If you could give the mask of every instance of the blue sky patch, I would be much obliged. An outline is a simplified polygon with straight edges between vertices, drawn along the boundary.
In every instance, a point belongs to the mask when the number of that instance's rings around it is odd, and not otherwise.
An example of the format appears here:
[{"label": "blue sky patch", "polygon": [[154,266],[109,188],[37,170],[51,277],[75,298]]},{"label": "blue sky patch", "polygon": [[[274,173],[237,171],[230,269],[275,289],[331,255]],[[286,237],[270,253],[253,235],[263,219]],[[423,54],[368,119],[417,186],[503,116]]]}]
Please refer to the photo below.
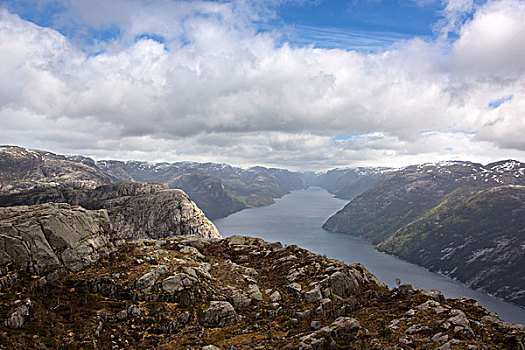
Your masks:
[{"label": "blue sky patch", "polygon": [[433,1],[424,6],[419,6],[413,1],[372,1],[324,0],[326,1],[296,2],[286,2],[278,8],[279,21],[292,28],[287,31],[285,39],[294,45],[301,46],[313,44],[317,48],[331,48],[352,49],[361,51],[383,49],[389,48],[393,43],[402,39],[410,39],[414,37],[430,37],[434,35],[432,28],[439,16],[438,11],[441,7],[441,1]]},{"label": "blue sky patch", "polygon": [[135,42],[136,42],[143,39],[148,39],[153,40],[159,43],[164,44],[165,42],[165,38],[159,35],[147,33],[145,33],[135,37]]},{"label": "blue sky patch", "polygon": [[[278,31],[282,33],[282,42],[288,42],[294,46],[311,46],[327,49],[333,48],[368,52],[387,49],[400,40],[408,40],[415,37],[424,38],[432,38],[436,35],[433,31],[433,25],[440,18],[441,0],[422,1],[412,0],[408,1],[364,0],[311,0],[309,1],[285,1],[280,5],[276,6],[268,2],[269,8],[274,8],[276,17],[256,23],[259,31]],[[79,27],[72,24],[79,24],[76,18],[68,18],[69,14],[64,3],[57,1],[5,0],[1,6],[25,19],[40,25],[53,28],[89,50],[89,47],[99,42],[108,42],[119,38],[121,34],[117,25],[101,29]],[[156,33],[146,33],[134,39],[139,40],[144,36],[164,44],[164,38]],[[200,13],[197,15],[205,17],[210,14]]]},{"label": "blue sky patch", "polygon": [[343,140],[347,140],[357,136],[362,136],[375,133],[372,130],[371,132],[353,133],[345,135],[346,134],[336,134],[334,138],[337,141]]},{"label": "blue sky patch", "polygon": [[491,109],[495,109],[497,108],[506,102],[510,101],[513,99],[513,95],[510,95],[506,96],[491,102],[488,104],[488,108]]}]

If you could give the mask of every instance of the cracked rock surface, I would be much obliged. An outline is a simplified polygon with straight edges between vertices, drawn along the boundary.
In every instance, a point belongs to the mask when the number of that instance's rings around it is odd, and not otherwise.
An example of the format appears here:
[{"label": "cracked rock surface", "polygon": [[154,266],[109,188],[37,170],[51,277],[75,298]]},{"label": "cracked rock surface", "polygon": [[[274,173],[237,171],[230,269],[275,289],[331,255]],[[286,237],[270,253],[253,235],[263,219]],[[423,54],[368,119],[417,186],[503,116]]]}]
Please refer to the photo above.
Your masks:
[{"label": "cracked rock surface", "polygon": [[98,262],[102,258],[107,256],[115,250],[110,238],[112,228],[106,211],[102,210],[92,211],[79,207],[73,207],[66,204],[54,204],[50,203],[36,206],[23,206],[4,208],[0,208],[0,265],[4,266],[9,265],[15,269],[34,274],[51,276],[61,271],[70,272],[77,272]]},{"label": "cracked rock surface", "polygon": [[166,184],[150,183],[113,183],[99,186],[93,189],[83,189],[68,187],[51,187],[23,192],[0,195],[0,206],[32,205],[53,202],[67,203],[71,205],[79,205],[88,209],[106,209],[111,223],[122,238],[129,240],[145,238],[158,238],[179,235],[199,235],[204,237],[217,238],[221,237],[215,226],[183,191],[175,189],[169,189]]}]

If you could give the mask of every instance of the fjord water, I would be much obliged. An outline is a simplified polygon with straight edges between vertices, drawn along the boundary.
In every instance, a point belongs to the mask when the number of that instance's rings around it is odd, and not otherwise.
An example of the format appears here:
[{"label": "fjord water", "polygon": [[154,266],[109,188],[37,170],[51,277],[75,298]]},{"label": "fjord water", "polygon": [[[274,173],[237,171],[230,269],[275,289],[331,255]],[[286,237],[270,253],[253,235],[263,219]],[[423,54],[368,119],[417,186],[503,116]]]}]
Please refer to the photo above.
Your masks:
[{"label": "fjord water", "polygon": [[358,262],[364,265],[381,280],[391,288],[396,286],[396,277],[404,283],[410,283],[428,290],[437,289],[443,292],[446,297],[469,297],[477,300],[490,311],[495,312],[505,321],[525,324],[525,310],[515,305],[501,301],[486,294],[472,290],[458,282],[429,271],[419,266],[401,260],[389,255],[378,252],[370,242],[364,239],[345,234],[332,233],[322,229],[322,224],[333,214],[344,206],[348,201],[335,198],[325,190],[317,187],[311,187],[305,190],[295,191],[277,200],[275,204],[269,206],[244,210],[224,218],[213,220],[222,235],[226,237],[236,234],[247,235],[262,238],[267,241],[278,241],[285,245],[290,245],[294,244],[319,254],[324,254],[328,257],[340,260],[348,264]]}]

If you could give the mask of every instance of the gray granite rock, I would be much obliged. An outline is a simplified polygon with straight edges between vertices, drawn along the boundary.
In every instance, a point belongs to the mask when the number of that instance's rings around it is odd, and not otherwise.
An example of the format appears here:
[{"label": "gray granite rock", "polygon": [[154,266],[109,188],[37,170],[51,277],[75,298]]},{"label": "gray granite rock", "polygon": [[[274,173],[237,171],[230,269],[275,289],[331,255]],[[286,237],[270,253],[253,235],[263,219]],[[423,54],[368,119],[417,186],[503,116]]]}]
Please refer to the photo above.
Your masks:
[{"label": "gray granite rock", "polygon": [[198,315],[200,321],[204,326],[211,327],[224,327],[238,322],[238,317],[233,307],[230,303],[223,301],[212,301],[207,309],[199,310]]},{"label": "gray granite rock", "polygon": [[337,271],[330,276],[328,281],[332,293],[338,296],[345,298],[356,293],[359,288],[358,282],[355,277],[349,274],[341,272],[342,271]]},{"label": "gray granite rock", "polygon": [[102,258],[110,255],[114,248],[110,240],[112,229],[106,211],[102,210],[92,211],[79,207],[73,207],[69,205],[48,203],[40,205],[0,208],[0,265],[12,264],[15,269],[25,270],[35,274],[45,274],[51,279],[64,275],[56,271],[69,272],[77,272],[96,263]]}]

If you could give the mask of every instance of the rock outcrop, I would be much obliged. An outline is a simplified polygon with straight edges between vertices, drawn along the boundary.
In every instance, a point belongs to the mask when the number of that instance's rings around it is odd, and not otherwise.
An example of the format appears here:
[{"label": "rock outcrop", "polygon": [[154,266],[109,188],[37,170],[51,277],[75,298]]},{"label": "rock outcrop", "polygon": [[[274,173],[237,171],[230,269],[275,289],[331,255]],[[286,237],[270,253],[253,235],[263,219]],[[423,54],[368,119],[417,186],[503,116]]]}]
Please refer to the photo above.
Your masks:
[{"label": "rock outcrop", "polygon": [[0,296],[0,314],[0,344],[6,348],[59,348],[64,347],[113,349],[158,348],[187,349],[488,349],[521,349],[524,345],[525,327],[503,322],[471,299],[446,299],[437,291],[426,291],[405,284],[391,291],[360,264],[346,265],[294,246],[283,247],[280,243],[269,243],[257,238],[235,236],[220,240],[193,236],[178,236],[155,240],[139,240],[116,246],[117,253],[81,271],[67,275],[57,283],[46,284],[44,291],[26,288],[32,276],[21,276],[18,283]]},{"label": "rock outcrop", "polygon": [[212,222],[207,219],[203,213],[189,198],[183,191],[168,189],[167,185],[154,183],[113,183],[100,186],[94,189],[78,189],[67,187],[57,187],[33,190],[10,194],[0,195],[0,206],[31,205],[52,202],[62,202],[74,205],[80,205],[88,209],[107,209],[109,217],[114,229],[125,239],[156,238],[178,235],[199,235],[218,238],[221,236]]},{"label": "rock outcrop", "polygon": [[[114,198],[103,199],[91,204],[91,207],[107,209],[110,218],[115,230],[125,239],[156,238],[180,235],[198,235],[209,238],[221,238],[220,234],[214,225],[185,193],[180,190],[165,188],[161,190],[157,187],[154,189],[141,194],[135,192],[130,195],[120,195]],[[110,186],[116,188],[125,188],[137,186],[137,182],[128,184],[115,184]]]},{"label": "rock outcrop", "polygon": [[110,240],[112,230],[106,210],[90,211],[80,207],[72,207],[66,204],[42,204],[44,205],[0,208],[0,266],[4,266],[6,274],[9,270],[26,272],[38,276],[40,284],[60,277],[69,272],[77,272],[96,263],[103,257],[107,257],[115,250]]}]

